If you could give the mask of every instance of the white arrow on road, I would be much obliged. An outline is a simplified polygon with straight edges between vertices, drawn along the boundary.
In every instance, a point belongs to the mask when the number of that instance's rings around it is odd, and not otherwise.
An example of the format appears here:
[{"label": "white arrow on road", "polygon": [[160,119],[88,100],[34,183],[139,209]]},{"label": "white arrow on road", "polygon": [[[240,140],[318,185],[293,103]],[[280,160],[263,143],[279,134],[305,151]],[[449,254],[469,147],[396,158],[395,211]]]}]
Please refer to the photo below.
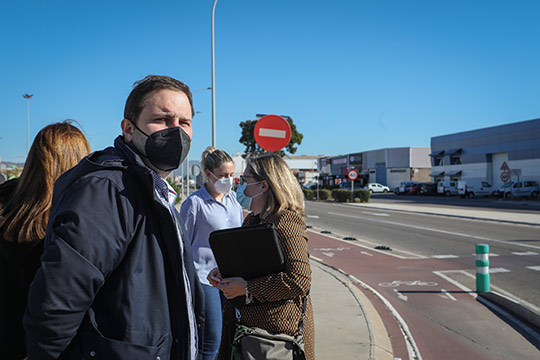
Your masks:
[{"label": "white arrow on road", "polygon": [[456,301],[458,300],[447,291],[445,289],[441,289],[441,290],[442,295],[441,293],[440,295],[442,298],[446,298],[450,299],[454,301]]},{"label": "white arrow on road", "polygon": [[400,293],[399,290],[395,289],[394,290],[394,291],[399,299],[403,300],[404,301],[408,301],[408,297]]}]

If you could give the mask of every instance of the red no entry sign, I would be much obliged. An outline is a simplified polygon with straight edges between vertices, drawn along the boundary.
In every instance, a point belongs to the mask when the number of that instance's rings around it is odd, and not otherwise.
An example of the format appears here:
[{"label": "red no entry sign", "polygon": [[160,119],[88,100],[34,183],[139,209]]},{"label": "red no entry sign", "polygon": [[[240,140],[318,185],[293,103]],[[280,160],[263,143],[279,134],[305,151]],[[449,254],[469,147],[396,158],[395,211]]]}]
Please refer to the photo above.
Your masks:
[{"label": "red no entry sign", "polygon": [[257,143],[260,147],[268,151],[279,151],[289,143],[291,135],[291,130],[288,122],[282,117],[275,115],[266,115],[256,122],[254,137]]},{"label": "red no entry sign", "polygon": [[358,177],[358,172],[356,170],[352,169],[348,172],[348,174],[347,175],[349,180],[353,181],[357,179]]}]

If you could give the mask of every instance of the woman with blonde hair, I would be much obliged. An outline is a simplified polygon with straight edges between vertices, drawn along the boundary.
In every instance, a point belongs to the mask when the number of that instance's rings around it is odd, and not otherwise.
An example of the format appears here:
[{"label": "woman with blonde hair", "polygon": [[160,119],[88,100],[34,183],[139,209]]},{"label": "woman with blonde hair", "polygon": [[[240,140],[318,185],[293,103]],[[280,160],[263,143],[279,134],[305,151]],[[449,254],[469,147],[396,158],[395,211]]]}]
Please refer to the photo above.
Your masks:
[{"label": "woman with blonde hair", "polygon": [[200,189],[189,196],[182,204],[180,214],[186,226],[188,240],[191,244],[193,255],[194,264],[205,294],[205,319],[204,338],[201,350],[199,354],[199,360],[212,360],[216,358],[220,343],[222,328],[222,312],[224,300],[218,289],[211,287],[206,277],[217,264],[209,244],[209,236],[212,231],[234,227],[242,226],[243,214],[242,209],[236,198],[236,193],[232,191],[234,168],[234,163],[229,154],[222,150],[208,146],[202,155],[201,164],[206,181]]},{"label": "woman with blonde hair", "polygon": [[89,143],[81,131],[67,121],[46,126],[36,136],[28,154],[21,176],[3,183],[0,187],[0,322],[0,359],[21,359],[26,356],[25,339],[22,321],[27,302],[28,290],[37,270],[40,266],[40,258],[43,251],[43,239],[45,235],[51,206],[54,184],[58,177],[78,163],[82,158],[90,153]]},{"label": "woman with blonde hair", "polygon": [[[272,274],[248,281],[240,277],[222,278],[217,268],[211,271],[208,277],[211,284],[222,290],[227,300],[224,312],[222,341],[218,359],[230,359],[236,322],[249,327],[257,327],[275,334],[286,334],[294,337],[302,334],[306,359],[315,359],[313,312],[309,292],[311,284],[311,272],[309,259],[303,195],[299,184],[283,159],[276,154],[270,153],[248,159],[237,193],[243,205],[248,206],[252,211],[244,220],[244,226],[266,223],[273,223],[285,260],[285,269],[279,273]],[[236,320],[231,300],[242,296],[244,305],[238,307],[238,299],[235,303],[240,318]]]}]

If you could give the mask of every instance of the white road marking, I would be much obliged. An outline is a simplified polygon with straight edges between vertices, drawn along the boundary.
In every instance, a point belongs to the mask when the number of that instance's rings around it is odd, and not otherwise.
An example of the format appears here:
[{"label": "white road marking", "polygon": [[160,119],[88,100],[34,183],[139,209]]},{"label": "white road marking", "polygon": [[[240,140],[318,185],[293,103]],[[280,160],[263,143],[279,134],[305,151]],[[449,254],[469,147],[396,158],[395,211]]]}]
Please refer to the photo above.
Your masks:
[{"label": "white road marking", "polygon": [[457,299],[447,291],[445,289],[441,289],[441,294],[442,292],[441,296],[444,297],[446,297],[454,301],[457,301]]},{"label": "white road marking", "polygon": [[422,230],[435,232],[458,236],[467,237],[480,240],[519,246],[537,249],[540,249],[540,246],[525,244],[516,243],[502,240],[498,240],[490,238],[455,232],[425,227],[418,226],[414,225],[374,219],[357,216],[341,214],[342,213],[328,212],[328,214],[345,217],[375,222],[385,223],[387,224],[406,227]]},{"label": "white road marking", "polygon": [[395,289],[394,290],[394,291],[399,299],[403,300],[404,301],[408,301],[408,297],[399,292],[399,290]]},{"label": "white road marking", "polygon": [[466,271],[462,270],[452,270],[448,271],[433,271],[434,274],[439,276],[459,288],[463,291],[469,293],[474,297],[476,297],[476,293],[470,289],[446,275],[443,273],[463,273],[468,276],[471,276]]},{"label": "white road marking", "polygon": [[[444,274],[449,274],[456,273],[464,275],[470,278],[475,279],[475,275],[471,274],[465,270],[444,270],[442,271],[433,271],[434,274],[439,276],[443,278],[457,287],[464,291],[468,293],[475,298],[477,298],[477,292],[468,288],[462,284],[446,275]],[[490,285],[491,291],[496,292],[516,301],[520,303],[526,307],[540,314],[540,308],[522,299],[515,296],[515,295],[508,292],[492,284]]]},{"label": "white road marking", "polygon": [[383,282],[378,284],[379,286],[386,287],[396,287],[400,285],[415,286],[435,286],[439,285],[435,282],[426,282],[419,280],[411,281],[407,281],[395,280],[391,282]]},{"label": "white road marking", "polygon": [[333,250],[337,251],[350,250],[350,248],[348,247],[340,247],[336,248],[314,248],[314,250],[323,251],[329,251]]},{"label": "white road marking", "polygon": [[373,254],[363,251],[361,251],[361,255],[362,254],[370,256],[373,256]]},{"label": "white road marking", "polygon": [[539,254],[535,252],[531,252],[529,251],[527,252],[512,252],[513,255],[522,256],[526,256],[537,255]]},{"label": "white road marking", "polygon": [[259,136],[266,137],[281,138],[285,138],[287,132],[284,130],[280,130],[264,128],[260,128],[259,131]]},{"label": "white road marking", "polygon": [[526,268],[537,271],[540,271],[540,266],[527,266]]},{"label": "white road marking", "polygon": [[334,255],[334,253],[328,252],[323,252],[323,254],[329,257],[333,257]]},{"label": "white road marking", "polygon": [[364,288],[367,289],[373,293],[383,302],[390,311],[395,319],[397,320],[401,327],[407,347],[409,358],[412,359],[422,360],[422,357],[412,334],[409,329],[407,324],[391,303],[372,287],[363,282],[352,275],[348,275],[354,283],[355,282]]},{"label": "white road marking", "polygon": [[490,274],[499,273],[504,273],[511,272],[510,270],[503,268],[490,268],[489,271]]},{"label": "white road marking", "polygon": [[454,255],[433,255],[432,258],[441,259],[458,258],[458,256]]},{"label": "white road marking", "polygon": [[317,219],[320,217],[317,215],[307,215],[308,218],[312,218]]},{"label": "white road marking", "polygon": [[385,217],[389,216],[389,214],[381,213],[377,213],[365,211],[362,211],[362,213],[370,215],[379,216],[387,216]]}]

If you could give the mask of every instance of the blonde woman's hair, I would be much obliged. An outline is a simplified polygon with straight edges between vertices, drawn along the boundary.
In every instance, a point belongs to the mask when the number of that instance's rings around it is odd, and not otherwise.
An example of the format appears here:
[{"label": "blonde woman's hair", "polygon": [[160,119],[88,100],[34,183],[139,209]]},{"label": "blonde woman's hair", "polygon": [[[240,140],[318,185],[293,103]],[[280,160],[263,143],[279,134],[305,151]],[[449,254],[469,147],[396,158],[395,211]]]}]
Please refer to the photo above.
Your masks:
[{"label": "blonde woman's hair", "polygon": [[229,154],[222,150],[211,146],[209,146],[203,151],[201,161],[201,166],[203,170],[204,176],[206,177],[204,170],[208,170],[212,172],[216,168],[227,162],[234,162]]},{"label": "blonde woman's hair", "polygon": [[247,168],[249,168],[256,181],[266,180],[270,188],[268,195],[267,207],[261,214],[263,218],[273,215],[279,215],[285,210],[289,210],[297,212],[301,217],[305,217],[304,197],[299,184],[286,163],[280,156],[272,153],[247,158]]}]

